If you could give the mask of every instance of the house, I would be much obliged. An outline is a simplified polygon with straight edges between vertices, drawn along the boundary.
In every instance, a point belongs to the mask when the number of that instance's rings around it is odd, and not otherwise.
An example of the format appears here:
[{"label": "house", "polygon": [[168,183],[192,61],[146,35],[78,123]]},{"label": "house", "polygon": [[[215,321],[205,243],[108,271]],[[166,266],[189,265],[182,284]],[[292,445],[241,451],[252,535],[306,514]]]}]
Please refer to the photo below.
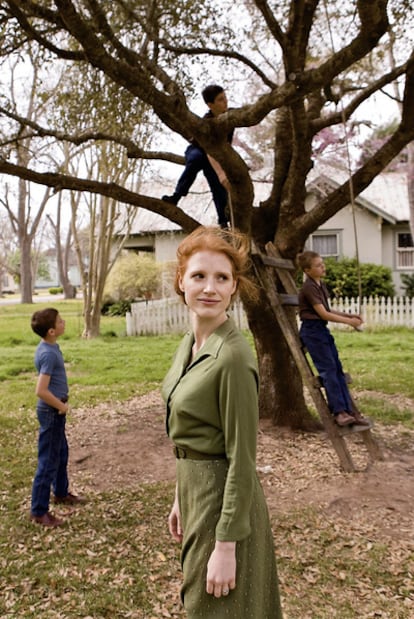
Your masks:
[{"label": "house", "polygon": [[[50,248],[44,252],[44,256],[48,273],[48,277],[37,276],[35,283],[35,288],[44,289],[54,287],[59,287],[61,284],[58,271],[56,248]],[[69,255],[68,276],[71,283],[76,287],[80,286],[81,282],[76,257],[72,250]]]},{"label": "house", "polygon": [[[337,258],[358,256],[361,263],[368,262],[390,267],[397,294],[403,294],[401,283],[401,273],[414,273],[414,244],[410,233],[408,192],[405,174],[393,172],[380,174],[365,191],[356,197],[354,207],[348,205],[319,228],[307,241],[307,247],[326,257],[331,256]],[[138,208],[129,239],[124,247],[138,251],[154,251],[156,261],[164,263],[175,260],[175,249],[184,235],[180,227],[160,215]],[[348,181],[348,175],[345,169],[339,166],[318,164],[309,174],[306,208],[310,208],[328,192]],[[187,213],[205,225],[216,224],[216,213],[207,184],[201,174],[197,179],[190,194],[181,200],[180,205]],[[267,182],[255,180],[255,200],[257,204],[267,196],[269,186]],[[163,195],[165,188],[153,186],[147,190],[153,195]]]},{"label": "house", "polygon": [[4,268],[0,266],[0,295],[5,294],[11,294],[16,292],[17,286],[12,275]]},{"label": "house", "polygon": [[[337,258],[358,256],[360,263],[368,262],[385,266],[391,269],[393,281],[397,294],[403,294],[401,273],[414,273],[414,246],[409,223],[409,202],[406,175],[400,172],[389,172],[377,176],[374,180],[354,201],[354,208],[349,204],[320,227],[308,240],[307,246],[325,257],[330,256]],[[308,191],[307,200],[310,209],[316,201],[348,180],[348,176],[344,170],[331,166],[319,167],[312,172],[307,186]]]}]

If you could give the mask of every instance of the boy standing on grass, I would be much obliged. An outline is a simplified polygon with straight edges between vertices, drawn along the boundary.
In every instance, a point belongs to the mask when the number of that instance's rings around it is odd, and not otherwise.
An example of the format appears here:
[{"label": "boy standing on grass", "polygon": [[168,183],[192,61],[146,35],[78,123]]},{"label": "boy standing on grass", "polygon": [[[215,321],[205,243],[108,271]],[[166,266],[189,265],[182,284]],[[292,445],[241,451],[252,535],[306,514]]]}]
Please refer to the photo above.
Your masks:
[{"label": "boy standing on grass", "polygon": [[65,323],[56,309],[48,308],[34,313],[31,320],[32,330],[42,338],[35,351],[35,365],[38,372],[38,378],[35,392],[38,397],[37,408],[37,415],[40,425],[38,443],[38,465],[33,483],[30,519],[47,527],[57,527],[65,522],[49,512],[50,492],[51,485],[54,492],[54,503],[59,504],[77,505],[85,500],[69,492],[69,484],[67,471],[68,457],[68,445],[65,432],[66,416],[68,409],[68,383],[62,354],[56,339],[65,332]]},{"label": "boy standing on grass", "polygon": [[318,253],[311,251],[305,251],[297,256],[298,264],[305,274],[306,279],[299,293],[299,310],[301,322],[300,337],[307,349],[323,382],[329,406],[337,424],[342,427],[354,424],[363,425],[370,425],[369,421],[355,408],[350,395],[334,339],[327,326],[328,321],[347,324],[356,329],[360,327],[363,321],[359,315],[332,310],[329,305],[329,296],[328,291],[322,279],[326,271],[322,257]]}]

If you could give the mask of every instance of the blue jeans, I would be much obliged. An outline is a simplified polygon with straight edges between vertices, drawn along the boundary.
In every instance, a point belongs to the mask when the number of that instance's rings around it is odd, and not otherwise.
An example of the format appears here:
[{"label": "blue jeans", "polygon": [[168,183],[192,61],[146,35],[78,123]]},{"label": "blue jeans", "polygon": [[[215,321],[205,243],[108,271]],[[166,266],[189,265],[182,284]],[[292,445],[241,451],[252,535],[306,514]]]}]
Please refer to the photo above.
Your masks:
[{"label": "blue jeans", "polygon": [[322,320],[303,320],[300,330],[300,336],[302,341],[308,350],[315,366],[323,382],[323,386],[325,390],[329,408],[334,415],[344,411],[351,413],[353,409],[350,395],[341,363],[338,354],[334,339],[326,325]]},{"label": "blue jeans", "polygon": [[198,146],[190,144],[185,151],[185,168],[179,179],[174,194],[180,197],[187,195],[199,172],[203,171],[205,177],[209,185],[217,212],[219,225],[227,223],[227,218],[225,214],[225,210],[227,203],[227,191],[220,182],[216,173],[211,165],[205,152]]},{"label": "blue jeans", "polygon": [[68,456],[68,445],[65,433],[66,415],[61,415],[54,409],[46,405],[39,405],[37,409],[37,416],[40,424],[38,442],[38,465],[33,484],[32,491],[31,514],[41,516],[49,510],[50,490],[52,485],[55,496],[62,497],[67,496],[69,484],[67,472]]}]

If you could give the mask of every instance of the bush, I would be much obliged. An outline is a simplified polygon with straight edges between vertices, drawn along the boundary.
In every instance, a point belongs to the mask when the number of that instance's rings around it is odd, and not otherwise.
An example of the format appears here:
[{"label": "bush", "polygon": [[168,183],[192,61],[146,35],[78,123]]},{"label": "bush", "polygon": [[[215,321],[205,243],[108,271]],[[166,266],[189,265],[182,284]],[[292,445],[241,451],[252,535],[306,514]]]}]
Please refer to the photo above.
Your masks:
[{"label": "bush", "polygon": [[61,287],[53,287],[48,289],[49,294],[54,295],[60,294],[63,293],[63,288]]},{"label": "bush", "polygon": [[101,309],[101,314],[108,316],[125,316],[127,312],[129,312],[131,308],[131,301],[125,300],[117,301],[107,300],[103,305]]},{"label": "bush", "polygon": [[115,263],[109,274],[105,287],[105,296],[110,300],[122,302],[125,300],[130,301],[140,298],[151,298],[158,290],[161,284],[161,268],[155,261],[153,255],[139,255],[132,251],[128,251],[121,255]]},{"label": "bush", "polygon": [[410,274],[401,274],[401,280],[403,285],[402,287],[405,292],[405,296],[409,297],[410,298],[414,298],[414,273]]},{"label": "bush", "polygon": [[[359,295],[358,284],[358,264],[356,259],[345,258],[338,261],[328,258],[325,259],[326,269],[326,273],[324,280],[332,297],[356,297]],[[375,296],[383,296],[387,297],[395,295],[395,289],[392,279],[392,273],[390,268],[370,263],[361,263],[360,267],[362,294],[363,297]]]}]

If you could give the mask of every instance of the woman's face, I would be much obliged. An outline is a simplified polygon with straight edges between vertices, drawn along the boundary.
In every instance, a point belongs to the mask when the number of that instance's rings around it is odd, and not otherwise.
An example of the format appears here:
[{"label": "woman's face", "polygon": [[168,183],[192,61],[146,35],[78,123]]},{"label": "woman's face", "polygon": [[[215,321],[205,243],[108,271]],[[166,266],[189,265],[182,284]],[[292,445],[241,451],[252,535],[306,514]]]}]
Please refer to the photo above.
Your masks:
[{"label": "woman's face", "polygon": [[231,262],[225,254],[213,251],[204,250],[195,252],[188,260],[183,274],[179,280],[179,285],[184,294],[185,302],[199,319],[211,321],[218,324],[226,319],[226,311],[230,304],[231,298],[237,287],[237,281],[234,279]]}]

